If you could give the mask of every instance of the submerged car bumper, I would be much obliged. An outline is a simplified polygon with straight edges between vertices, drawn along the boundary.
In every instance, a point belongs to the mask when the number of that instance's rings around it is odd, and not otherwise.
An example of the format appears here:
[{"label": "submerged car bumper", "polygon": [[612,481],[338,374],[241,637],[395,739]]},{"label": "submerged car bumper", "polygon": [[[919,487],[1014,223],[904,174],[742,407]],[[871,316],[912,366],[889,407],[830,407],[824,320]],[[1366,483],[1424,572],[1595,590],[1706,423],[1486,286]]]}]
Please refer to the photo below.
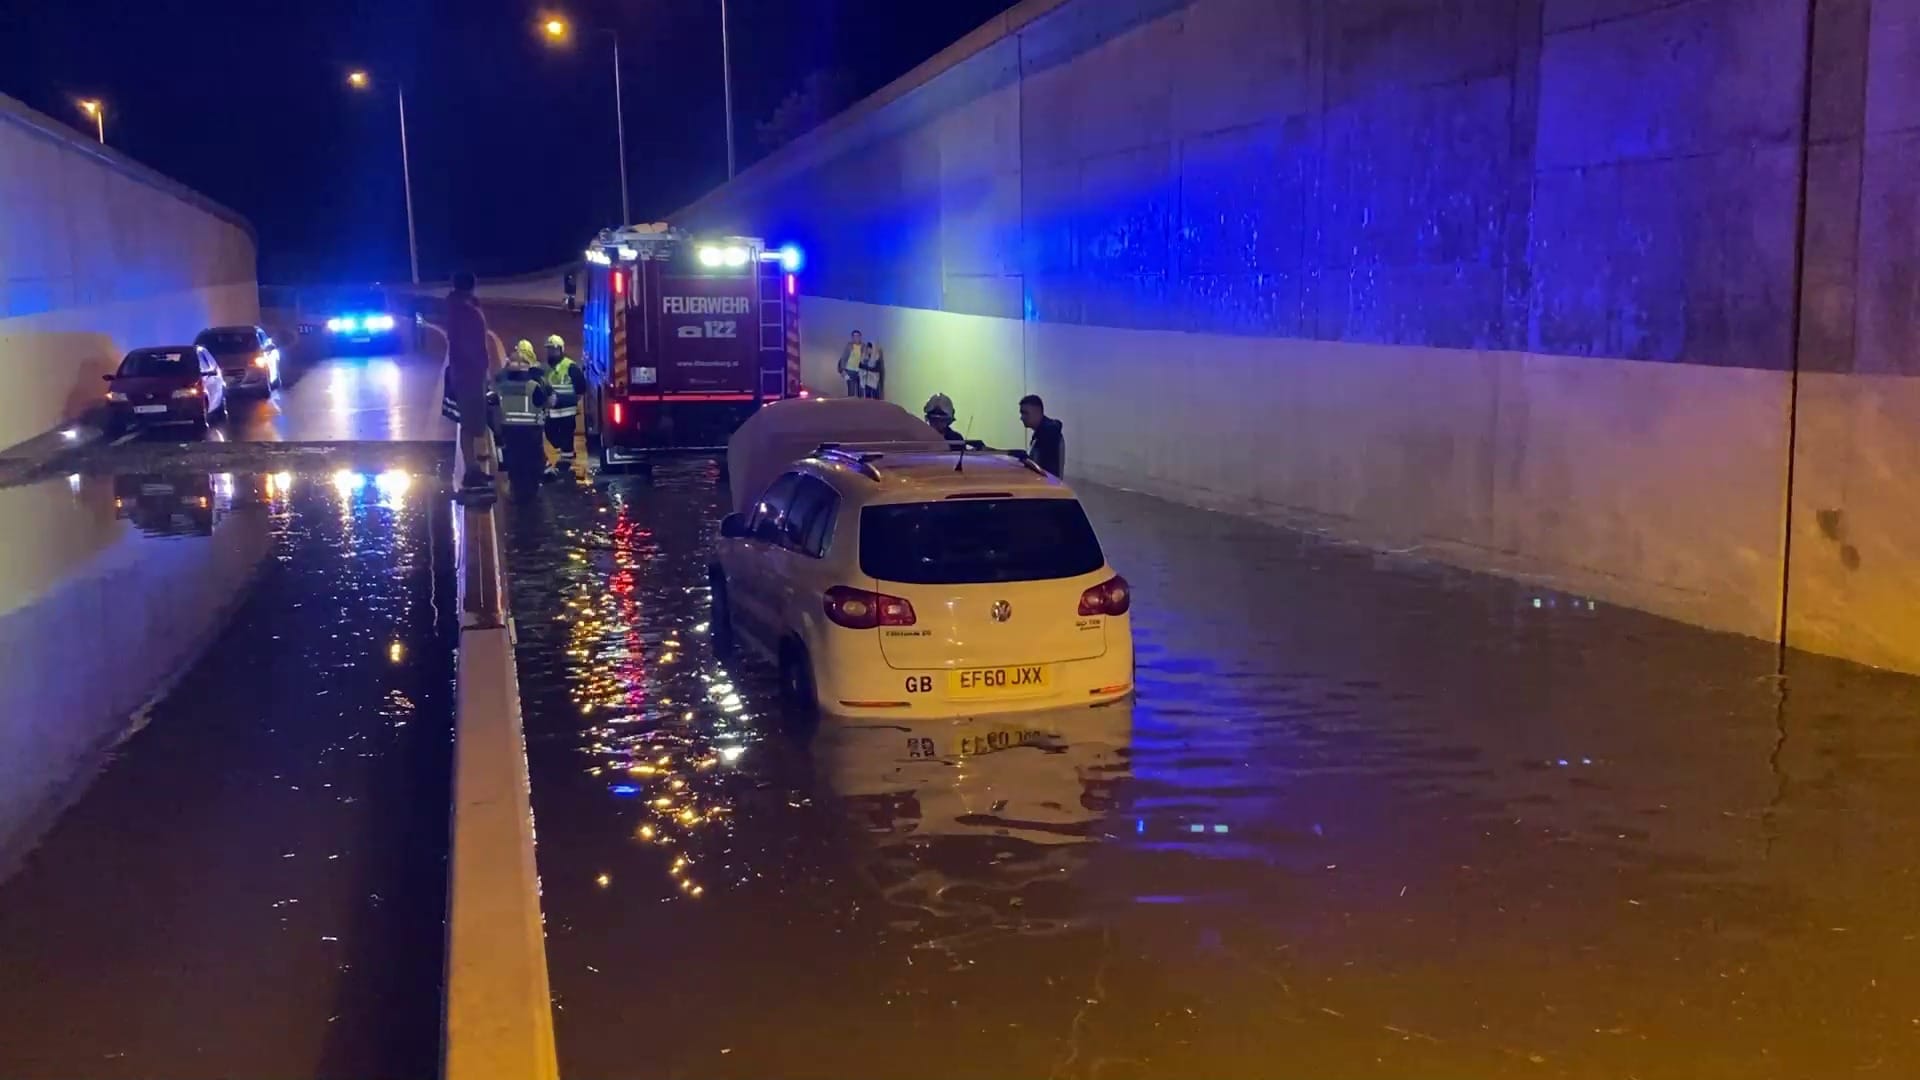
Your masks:
[{"label": "submerged car bumper", "polygon": [[1130,696],[1134,688],[1134,664],[1130,634],[1117,641],[1110,637],[1103,655],[1084,659],[978,668],[947,667],[908,670],[888,667],[880,656],[877,641],[824,643],[813,662],[818,706],[829,713],[852,716],[959,717],[1062,709],[1111,703]]}]

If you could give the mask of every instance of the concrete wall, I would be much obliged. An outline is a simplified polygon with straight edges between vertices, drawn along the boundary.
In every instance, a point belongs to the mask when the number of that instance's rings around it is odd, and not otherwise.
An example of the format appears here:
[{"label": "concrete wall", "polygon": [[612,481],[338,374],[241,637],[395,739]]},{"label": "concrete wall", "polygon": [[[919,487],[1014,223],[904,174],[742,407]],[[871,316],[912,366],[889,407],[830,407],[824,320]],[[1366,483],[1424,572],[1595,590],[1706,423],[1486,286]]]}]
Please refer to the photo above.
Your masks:
[{"label": "concrete wall", "polygon": [[139,345],[184,343],[206,325],[256,322],[258,315],[255,244],[250,228],[237,215],[4,96],[0,96],[0,382],[9,388],[0,398],[0,450],[26,440],[95,405],[104,391],[99,377],[115,368],[126,351]]},{"label": "concrete wall", "polygon": [[[953,395],[968,433],[1012,443],[1014,400],[1038,391],[1068,426],[1069,473],[1266,516],[1564,588],[1763,639],[1779,635],[1784,589],[1793,645],[1920,671],[1920,514],[1914,514],[1920,367],[1920,0],[1564,0],[1028,0],[897,83],[683,212],[686,223],[801,242],[811,256],[803,285],[810,381],[830,387],[831,350],[856,326],[890,346],[889,396],[913,407],[935,388]],[[1794,459],[1792,553],[1787,546],[1789,459]]]}]

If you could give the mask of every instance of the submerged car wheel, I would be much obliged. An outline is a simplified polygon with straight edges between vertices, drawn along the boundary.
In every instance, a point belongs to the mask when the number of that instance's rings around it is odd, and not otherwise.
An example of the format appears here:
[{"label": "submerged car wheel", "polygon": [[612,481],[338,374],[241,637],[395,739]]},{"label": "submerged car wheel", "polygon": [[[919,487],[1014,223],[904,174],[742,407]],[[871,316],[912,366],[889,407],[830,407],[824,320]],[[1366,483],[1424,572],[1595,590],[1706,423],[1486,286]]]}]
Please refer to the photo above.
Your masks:
[{"label": "submerged car wheel", "polygon": [[724,573],[717,564],[708,570],[710,589],[711,604],[710,619],[710,638],[715,656],[723,660],[730,659],[738,650],[731,612],[731,605]]},{"label": "submerged car wheel", "polygon": [[781,646],[779,663],[780,693],[790,728],[799,731],[809,729],[817,718],[818,704],[810,658],[804,645],[794,639],[789,639]]}]

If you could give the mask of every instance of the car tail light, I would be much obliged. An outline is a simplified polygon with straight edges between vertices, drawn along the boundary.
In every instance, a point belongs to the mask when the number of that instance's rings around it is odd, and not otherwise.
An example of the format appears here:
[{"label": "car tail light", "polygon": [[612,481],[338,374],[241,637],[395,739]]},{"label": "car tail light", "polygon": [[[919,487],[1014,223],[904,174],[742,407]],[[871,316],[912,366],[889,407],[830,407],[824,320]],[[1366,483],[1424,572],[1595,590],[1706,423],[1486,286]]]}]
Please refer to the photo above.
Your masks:
[{"label": "car tail light", "polygon": [[1102,615],[1124,615],[1130,608],[1131,599],[1130,586],[1124,578],[1117,575],[1103,583],[1090,587],[1083,592],[1079,602],[1078,613],[1083,616]]},{"label": "car tail light", "polygon": [[828,618],[836,624],[851,629],[872,629],[882,626],[910,626],[916,623],[916,615],[910,602],[902,598],[867,590],[836,585],[824,594],[824,609]]},{"label": "car tail light", "polygon": [[610,402],[609,407],[610,422],[614,427],[622,426],[624,422],[624,409],[622,403],[618,402]]}]

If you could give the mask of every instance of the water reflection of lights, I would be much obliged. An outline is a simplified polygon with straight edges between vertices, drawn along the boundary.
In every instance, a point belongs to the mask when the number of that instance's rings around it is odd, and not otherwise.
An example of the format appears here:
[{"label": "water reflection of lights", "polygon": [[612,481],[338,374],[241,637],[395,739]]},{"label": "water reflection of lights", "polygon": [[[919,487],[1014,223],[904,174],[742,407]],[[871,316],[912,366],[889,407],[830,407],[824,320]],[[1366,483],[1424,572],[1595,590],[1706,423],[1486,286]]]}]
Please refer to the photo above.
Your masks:
[{"label": "water reflection of lights", "polygon": [[390,360],[380,360],[369,363],[367,370],[369,379],[384,390],[389,397],[397,396],[401,388],[401,374],[397,362]]},{"label": "water reflection of lights", "polygon": [[[695,879],[702,830],[726,827],[725,782],[713,769],[740,756],[737,745],[730,754],[704,748],[703,720],[732,742],[740,738],[731,728],[745,720],[747,705],[724,671],[704,652],[688,651],[680,633],[661,627],[646,608],[641,587],[658,552],[650,531],[637,525],[615,493],[612,521],[569,533],[556,568],[561,599],[557,615],[568,631],[564,647],[572,700],[588,725],[581,730],[594,761],[587,773],[607,779],[605,790],[638,818],[629,824],[634,843],[666,847],[677,898],[703,898],[707,884]],[[705,709],[687,707],[694,696],[708,701]],[[707,690],[703,695],[681,688],[697,677],[691,688]]]},{"label": "water reflection of lights", "polygon": [[405,652],[404,646],[402,642],[396,640],[391,642],[388,648],[388,658],[391,663],[398,664],[404,660]]},{"label": "water reflection of lights", "polygon": [[82,476],[78,473],[72,473],[67,478],[68,485],[71,493],[77,495],[81,492],[82,486]]},{"label": "water reflection of lights", "polygon": [[351,498],[365,486],[366,478],[363,474],[350,470],[339,470],[332,474],[331,482],[336,491],[344,498]]},{"label": "water reflection of lights", "polygon": [[388,470],[377,475],[372,481],[380,495],[382,505],[396,510],[402,503],[411,486],[412,478],[409,473],[399,470]]}]

